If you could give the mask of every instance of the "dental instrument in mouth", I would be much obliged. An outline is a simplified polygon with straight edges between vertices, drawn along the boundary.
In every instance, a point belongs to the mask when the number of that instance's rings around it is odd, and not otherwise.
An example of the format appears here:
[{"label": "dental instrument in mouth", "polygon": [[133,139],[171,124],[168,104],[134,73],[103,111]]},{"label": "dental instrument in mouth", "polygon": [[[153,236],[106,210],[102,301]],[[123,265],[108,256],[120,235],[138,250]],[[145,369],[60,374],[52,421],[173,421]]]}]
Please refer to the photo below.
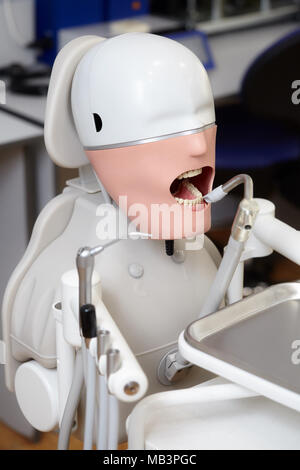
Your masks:
[{"label": "dental instrument in mouth", "polygon": [[201,168],[197,168],[185,171],[178,176],[172,183],[170,189],[171,194],[177,203],[185,207],[189,207],[193,210],[200,210],[205,207],[206,201],[204,195],[208,193],[211,186],[213,173],[212,168],[208,166],[205,166]]},{"label": "dental instrument in mouth", "polygon": [[252,180],[250,176],[246,174],[240,174],[235,176],[222,185],[218,186],[204,196],[203,199],[208,203],[212,203],[217,202],[223,199],[228,193],[242,183],[244,186],[244,198],[250,200],[253,198],[253,184]]}]

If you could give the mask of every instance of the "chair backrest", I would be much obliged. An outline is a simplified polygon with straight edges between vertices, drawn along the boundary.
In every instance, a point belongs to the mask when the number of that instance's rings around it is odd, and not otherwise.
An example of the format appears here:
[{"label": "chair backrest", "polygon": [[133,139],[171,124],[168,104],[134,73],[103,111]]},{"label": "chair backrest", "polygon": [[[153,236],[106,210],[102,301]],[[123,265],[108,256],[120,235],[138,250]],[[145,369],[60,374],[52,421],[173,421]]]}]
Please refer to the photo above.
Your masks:
[{"label": "chair backrest", "polygon": [[281,39],[261,54],[257,58],[248,70],[243,80],[241,94],[245,107],[251,112],[258,116],[283,121],[294,126],[300,127],[300,103],[297,107],[292,101],[292,95],[294,91],[292,87],[293,82],[300,79],[300,29]]}]

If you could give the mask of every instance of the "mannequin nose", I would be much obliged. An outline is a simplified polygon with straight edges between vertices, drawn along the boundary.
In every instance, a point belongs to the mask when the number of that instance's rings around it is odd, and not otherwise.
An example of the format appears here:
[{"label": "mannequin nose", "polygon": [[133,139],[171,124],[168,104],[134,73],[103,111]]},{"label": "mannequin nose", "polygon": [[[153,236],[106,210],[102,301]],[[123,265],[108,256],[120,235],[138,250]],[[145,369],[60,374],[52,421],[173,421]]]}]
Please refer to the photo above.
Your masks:
[{"label": "mannequin nose", "polygon": [[202,132],[194,134],[190,141],[190,155],[193,157],[198,157],[205,154],[207,151],[207,144],[206,137],[204,132]]}]

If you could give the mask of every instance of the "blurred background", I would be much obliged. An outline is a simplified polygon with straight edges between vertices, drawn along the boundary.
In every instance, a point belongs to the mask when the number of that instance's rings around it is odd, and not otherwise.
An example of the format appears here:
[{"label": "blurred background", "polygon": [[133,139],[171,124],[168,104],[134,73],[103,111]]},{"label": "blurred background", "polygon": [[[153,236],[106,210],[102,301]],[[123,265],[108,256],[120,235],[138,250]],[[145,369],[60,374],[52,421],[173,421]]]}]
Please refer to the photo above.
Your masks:
[{"label": "blurred background", "polygon": [[[186,45],[201,59],[209,74],[215,99],[218,130],[216,160],[217,171],[215,185],[221,184],[236,173],[248,172],[254,179],[255,196],[271,199],[276,205],[278,218],[300,230],[300,22],[300,1],[265,0],[0,0],[0,241],[0,303],[10,275],[26,248],[36,217],[46,203],[62,190],[67,180],[76,176],[76,172],[57,168],[48,157],[43,140],[43,129],[47,89],[52,65],[58,51],[69,41],[81,35],[92,34],[109,37],[132,31],[149,32],[170,37]],[[0,449],[56,448],[56,435],[40,437],[25,421],[18,409],[15,398],[5,390],[3,372],[0,367]],[[248,264],[246,271],[247,294],[271,283],[300,279],[299,268],[277,255]],[[214,206],[212,228],[209,235],[220,249],[226,244],[235,210],[240,197],[238,193]],[[74,441],[73,449],[80,445]]]}]

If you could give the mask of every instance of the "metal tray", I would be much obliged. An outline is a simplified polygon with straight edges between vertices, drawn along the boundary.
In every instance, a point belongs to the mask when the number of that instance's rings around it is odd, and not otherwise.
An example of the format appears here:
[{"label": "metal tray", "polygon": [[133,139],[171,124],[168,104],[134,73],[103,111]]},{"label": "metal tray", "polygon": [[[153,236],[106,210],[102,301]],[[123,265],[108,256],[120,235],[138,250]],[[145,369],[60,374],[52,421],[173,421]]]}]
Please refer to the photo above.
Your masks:
[{"label": "metal tray", "polygon": [[195,321],[185,330],[184,338],[187,343],[198,351],[196,364],[200,366],[257,391],[276,400],[277,392],[283,389],[293,393],[277,400],[288,406],[297,397],[297,404],[290,407],[299,409],[300,397],[294,394],[300,394],[300,281],[275,285],[257,294],[252,295],[205,318]]}]

